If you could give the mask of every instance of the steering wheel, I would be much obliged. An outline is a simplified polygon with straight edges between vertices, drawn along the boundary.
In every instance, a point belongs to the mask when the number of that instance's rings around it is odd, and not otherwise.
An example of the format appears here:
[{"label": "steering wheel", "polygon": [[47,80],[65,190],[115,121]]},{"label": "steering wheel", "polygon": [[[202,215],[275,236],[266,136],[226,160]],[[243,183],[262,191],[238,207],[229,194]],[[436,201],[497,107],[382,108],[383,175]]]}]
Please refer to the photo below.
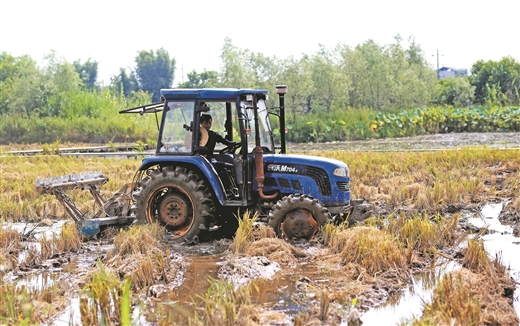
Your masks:
[{"label": "steering wheel", "polygon": [[236,155],[236,150],[242,146],[243,145],[239,142],[238,142],[224,148],[219,151],[219,154],[224,154],[229,153],[234,155],[235,153]]}]

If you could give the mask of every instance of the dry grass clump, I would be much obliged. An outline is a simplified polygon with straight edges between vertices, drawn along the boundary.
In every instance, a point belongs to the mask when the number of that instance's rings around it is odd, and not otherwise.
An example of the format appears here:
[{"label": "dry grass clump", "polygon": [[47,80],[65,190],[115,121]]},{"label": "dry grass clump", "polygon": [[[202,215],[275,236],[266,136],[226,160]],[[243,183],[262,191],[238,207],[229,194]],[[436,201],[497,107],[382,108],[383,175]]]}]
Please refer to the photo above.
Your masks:
[{"label": "dry grass clump", "polygon": [[280,264],[288,264],[296,262],[296,258],[306,257],[307,255],[300,249],[294,246],[282,239],[276,238],[262,238],[258,240],[249,244],[247,247],[245,254],[248,256],[263,256],[267,258],[271,261],[276,262]]},{"label": "dry grass clump", "polygon": [[114,241],[114,248],[107,253],[104,259],[105,265],[117,271],[117,274],[127,280],[131,280],[131,286],[133,290],[138,291],[145,289],[152,285],[160,283],[167,284],[175,279],[180,269],[180,263],[172,259],[171,253],[162,241],[165,234],[165,229],[158,224],[147,224],[145,225],[133,225],[127,230],[120,230]]},{"label": "dry grass clump", "polygon": [[397,236],[399,241],[405,245],[405,247],[424,253],[431,252],[436,248],[448,245],[452,245],[459,237],[456,232],[456,225],[460,216],[458,213],[450,217],[444,217],[438,214],[431,218],[426,214],[420,215],[414,215],[408,218],[403,212],[396,219],[392,213],[388,218],[389,222],[384,228]]},{"label": "dry grass clump", "polygon": [[276,237],[275,231],[269,226],[261,224],[255,224],[257,218],[257,214],[251,215],[248,210],[239,220],[239,225],[232,243],[229,249],[236,255],[240,255],[244,254],[248,256],[263,256],[273,261],[283,264],[293,263],[296,257],[306,257],[303,251],[295,247],[284,240]]},{"label": "dry grass clump", "polygon": [[119,233],[114,240],[114,248],[108,252],[104,260],[108,262],[113,261],[137,254],[146,254],[161,253],[165,251],[165,246],[161,241],[163,240],[166,233],[165,229],[157,223],[150,223],[152,224],[138,225],[132,225],[129,229],[125,230],[121,229]]},{"label": "dry grass clump", "polygon": [[501,257],[497,256],[491,261],[484,249],[483,242],[473,238],[468,240],[468,245],[462,262],[465,267],[446,275],[437,283],[431,303],[425,305],[423,316],[418,320],[414,321],[414,325],[448,324],[455,325],[518,325],[519,321],[513,306],[513,299],[516,283],[510,276],[508,271],[501,261]]},{"label": "dry grass clump", "polygon": [[21,234],[17,231],[10,228],[4,228],[1,222],[0,225],[0,278],[5,273],[17,267],[18,261],[18,257],[20,253],[23,249],[22,238]]},{"label": "dry grass clump", "polygon": [[[463,268],[444,276],[435,289],[431,304],[425,304],[424,315],[418,320],[414,321],[413,325],[442,325],[446,324],[453,325],[518,325],[519,320],[513,307],[513,293],[516,283],[506,274],[500,274],[500,270],[496,270],[500,282],[496,283],[485,273],[481,274]],[[506,268],[500,268],[504,273]]]},{"label": "dry grass clump", "polygon": [[423,315],[420,320],[414,321],[414,325],[482,325],[482,318],[479,301],[471,292],[463,282],[463,275],[459,273],[450,273],[443,277],[437,285],[434,291],[434,295],[431,303],[425,305]]},{"label": "dry grass clump", "polygon": [[463,261],[463,266],[477,273],[482,272],[494,275],[492,266],[491,261],[484,248],[483,241],[478,239],[472,238],[468,238],[468,245],[465,251]]},{"label": "dry grass clump", "polygon": [[30,286],[4,281],[0,278],[0,324],[5,325],[36,325],[41,324],[47,321],[61,309],[63,308],[64,301],[63,294],[59,289],[57,283],[53,281],[47,282],[45,280],[41,286]]},{"label": "dry grass clump", "polygon": [[216,281],[209,278],[210,286],[206,294],[198,297],[203,300],[203,306],[196,311],[194,317],[190,318],[189,325],[227,326],[240,325],[256,325],[260,324],[260,318],[258,306],[252,305],[251,298],[254,291],[258,291],[252,283],[246,286],[235,288],[231,282],[223,281]]},{"label": "dry grass clump", "polygon": [[373,227],[363,226],[359,226],[339,232],[330,242],[329,245],[331,252],[340,256],[341,263],[346,264],[350,262],[358,263],[372,275],[387,270],[395,268],[401,269],[406,266],[406,260],[405,253],[391,234]]},{"label": "dry grass clump", "polygon": [[40,246],[40,257],[38,258],[45,260],[57,255],[67,252],[78,252],[82,246],[81,239],[78,233],[76,224],[72,223],[64,223],[62,227],[60,236],[56,236],[56,234],[53,234],[51,239],[48,239],[44,232],[39,240]]},{"label": "dry grass clump", "polygon": [[107,271],[100,262],[97,269],[92,273],[90,282],[81,290],[80,297],[80,307],[81,321],[83,325],[119,325],[117,324],[130,325],[130,289],[131,281],[120,282],[118,278],[114,273]]},{"label": "dry grass clump", "polygon": [[76,224],[72,223],[65,223],[62,227],[60,236],[55,239],[55,247],[58,252],[77,252],[80,250],[82,245],[80,236],[79,236]]},{"label": "dry grass clump", "polygon": [[[520,214],[520,193],[519,195],[515,197],[517,198],[513,198],[510,204],[510,206],[511,210]],[[519,187],[520,189],[520,186]]]},{"label": "dry grass clump", "polygon": [[258,214],[256,213],[252,215],[249,211],[246,211],[242,217],[237,217],[238,221],[238,227],[234,238],[230,248],[235,254],[241,254],[245,253],[246,249],[249,244],[256,239],[252,237],[253,233],[253,226],[254,226],[258,216]]}]

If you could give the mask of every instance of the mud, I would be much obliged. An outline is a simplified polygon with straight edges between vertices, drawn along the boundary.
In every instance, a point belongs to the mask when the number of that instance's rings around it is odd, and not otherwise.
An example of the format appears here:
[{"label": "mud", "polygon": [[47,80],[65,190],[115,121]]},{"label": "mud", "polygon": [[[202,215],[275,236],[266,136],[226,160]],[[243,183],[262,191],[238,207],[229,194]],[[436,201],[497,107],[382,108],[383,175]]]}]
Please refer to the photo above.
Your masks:
[{"label": "mud", "polygon": [[[395,324],[421,314],[422,305],[431,299],[434,284],[437,278],[461,266],[456,259],[442,262],[426,261],[419,262],[409,271],[389,270],[374,277],[370,276],[359,267],[354,265],[341,266],[331,262],[330,253],[318,243],[289,245],[284,240],[273,238],[263,238],[253,243],[245,256],[232,255],[229,250],[230,240],[224,239],[194,246],[169,245],[173,259],[181,267],[174,270],[177,275],[170,275],[171,282],[162,282],[148,287],[138,294],[140,302],[152,307],[161,302],[174,302],[194,312],[194,298],[204,295],[208,287],[208,278],[229,280],[236,288],[254,282],[257,290],[253,295],[253,301],[259,305],[259,315],[277,321],[270,324],[294,324],[298,320],[310,324],[320,322],[324,325],[346,324],[346,320],[360,318],[364,325]],[[60,290],[69,294],[62,311],[50,319],[56,324],[65,324],[64,320],[80,322],[78,293],[85,285],[88,275],[114,246],[110,243],[114,236],[109,232],[104,237],[84,243],[80,253],[65,253],[31,266],[23,265],[3,276],[3,280],[37,288],[53,283],[60,284]],[[462,209],[466,216],[460,220],[460,226],[470,233],[484,232],[486,249],[491,257],[500,254],[513,279],[517,282],[513,306],[519,315],[518,297],[520,280],[520,266],[516,255],[520,241],[513,233],[514,227],[500,223],[500,216],[507,206],[504,202],[492,202]],[[24,234],[26,248],[37,245],[35,241],[43,234],[56,234],[64,221],[56,221],[47,226],[16,223],[3,225],[18,230]],[[319,317],[321,304],[325,300],[330,303],[325,319]],[[457,250],[449,249],[444,255],[456,257]],[[144,324],[153,324],[144,316],[140,316]],[[125,264],[119,266],[121,275],[125,274]]]},{"label": "mud", "polygon": [[520,133],[455,133],[426,135],[411,137],[376,139],[340,142],[318,143],[288,143],[288,149],[292,151],[323,151],[324,149],[331,150],[360,151],[420,151],[433,150],[452,149],[475,146],[486,146],[492,148],[520,148]]}]

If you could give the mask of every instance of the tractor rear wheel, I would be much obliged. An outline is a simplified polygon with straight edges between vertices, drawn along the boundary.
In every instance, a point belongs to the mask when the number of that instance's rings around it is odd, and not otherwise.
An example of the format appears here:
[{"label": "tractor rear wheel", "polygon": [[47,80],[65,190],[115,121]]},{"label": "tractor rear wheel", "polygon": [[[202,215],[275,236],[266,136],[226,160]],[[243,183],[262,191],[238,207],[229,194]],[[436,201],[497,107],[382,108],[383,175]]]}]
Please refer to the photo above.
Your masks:
[{"label": "tractor rear wheel", "polygon": [[303,239],[310,240],[317,232],[330,218],[330,212],[318,200],[306,195],[290,195],[281,199],[273,208],[269,213],[269,223],[274,229],[278,236],[290,241],[297,239]]},{"label": "tractor rear wheel", "polygon": [[209,192],[203,181],[199,180],[198,176],[187,172],[184,168],[164,167],[165,168],[155,170],[140,183],[141,189],[140,193],[135,196],[137,205],[136,214],[140,222],[150,223],[157,222],[164,226],[173,233],[173,240],[178,242],[185,241],[190,243],[199,241],[200,228],[201,224],[205,226],[213,219],[211,213],[215,209]]}]

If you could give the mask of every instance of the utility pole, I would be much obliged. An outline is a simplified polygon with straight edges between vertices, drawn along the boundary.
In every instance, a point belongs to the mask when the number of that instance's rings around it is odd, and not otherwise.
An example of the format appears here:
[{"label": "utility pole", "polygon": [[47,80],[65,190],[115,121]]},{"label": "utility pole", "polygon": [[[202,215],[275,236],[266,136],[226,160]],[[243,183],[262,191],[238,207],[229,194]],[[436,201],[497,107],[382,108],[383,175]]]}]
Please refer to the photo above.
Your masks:
[{"label": "utility pole", "polygon": [[439,51],[437,48],[436,53],[437,69],[437,79],[440,79],[439,68]]},{"label": "utility pole", "polygon": [[437,77],[439,80],[439,52],[437,48]]}]

